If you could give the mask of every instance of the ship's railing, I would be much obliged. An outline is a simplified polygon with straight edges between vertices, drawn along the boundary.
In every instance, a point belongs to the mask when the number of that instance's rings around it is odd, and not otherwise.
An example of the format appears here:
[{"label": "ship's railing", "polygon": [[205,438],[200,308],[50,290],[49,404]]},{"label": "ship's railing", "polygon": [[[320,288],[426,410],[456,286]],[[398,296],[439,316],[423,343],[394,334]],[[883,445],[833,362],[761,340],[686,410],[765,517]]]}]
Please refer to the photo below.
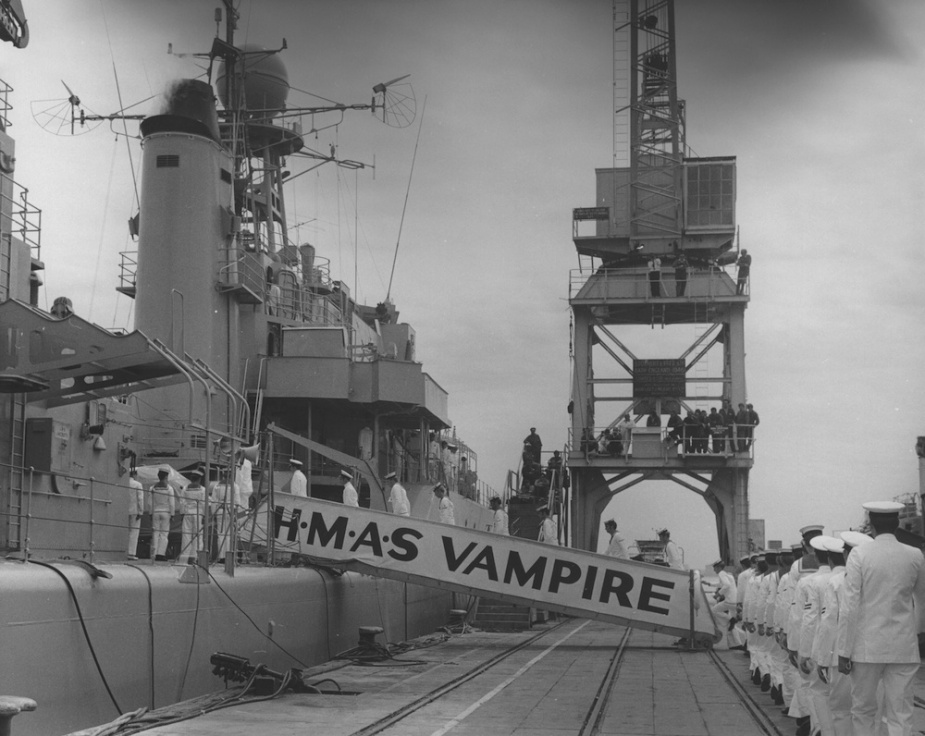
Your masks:
[{"label": "ship's railing", "polygon": [[3,80],[0,80],[0,130],[5,130],[13,125],[9,118],[9,113],[13,110],[12,105],[9,101],[9,94],[14,90],[11,86]]},{"label": "ship's railing", "polygon": [[138,251],[124,251],[120,253],[119,274],[118,273],[119,283],[117,290],[121,292],[134,294],[136,288],[137,264]]},{"label": "ship's railing", "polygon": [[235,246],[222,249],[222,256],[219,260],[219,268],[217,276],[217,280],[221,288],[240,288],[245,289],[261,301],[265,301],[267,290],[266,275],[256,256],[245,248]]},{"label": "ship's railing", "polygon": [[[735,280],[722,268],[717,266],[706,268],[689,268],[687,279],[677,279],[671,266],[663,269],[659,279],[653,283],[646,268],[625,269],[600,267],[594,270],[573,268],[570,272],[569,299],[580,296],[588,298],[645,300],[672,298],[691,302],[699,300],[723,297],[750,295],[750,283],[747,277],[742,288],[737,292]],[[594,283],[582,295],[581,290],[593,279]]]},{"label": "ship's railing", "polygon": [[41,221],[42,211],[30,203],[28,195],[30,191],[13,180],[11,194],[2,194],[2,205],[0,211],[10,211],[9,222],[5,223],[2,231],[16,235],[29,247],[31,256],[35,261],[40,261],[41,235]]},{"label": "ship's railing", "polygon": [[[571,427],[569,433],[570,445],[588,459],[602,458],[627,459],[643,456],[636,443],[646,442],[645,458],[652,458],[652,434],[657,434],[660,448],[654,455],[666,460],[675,457],[698,457],[719,456],[754,459],[756,427],[749,425],[729,425],[721,429],[711,428],[704,432],[695,433],[685,429],[686,424],[675,427],[637,427],[640,431],[634,439],[635,429],[631,431],[629,442],[624,441],[618,428],[609,426],[589,428],[583,431],[583,435],[575,441]],[[601,440],[606,429],[612,433],[609,438]],[[644,432],[645,439],[639,439]]]}]

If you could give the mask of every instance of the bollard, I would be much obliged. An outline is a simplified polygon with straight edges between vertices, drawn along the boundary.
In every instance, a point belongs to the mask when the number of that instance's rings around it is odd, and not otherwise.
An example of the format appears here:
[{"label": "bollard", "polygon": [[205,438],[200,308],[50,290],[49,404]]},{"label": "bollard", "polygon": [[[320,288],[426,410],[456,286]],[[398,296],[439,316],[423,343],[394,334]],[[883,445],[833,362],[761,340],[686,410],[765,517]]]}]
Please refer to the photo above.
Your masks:
[{"label": "bollard", "polygon": [[358,646],[362,647],[376,648],[377,644],[375,640],[377,635],[383,633],[383,628],[376,626],[362,626],[358,628],[359,636]]},{"label": "bollard", "polygon": [[33,700],[25,697],[9,696],[0,696],[0,736],[10,736],[11,732],[11,724],[13,717],[22,712],[37,710],[37,703]]}]

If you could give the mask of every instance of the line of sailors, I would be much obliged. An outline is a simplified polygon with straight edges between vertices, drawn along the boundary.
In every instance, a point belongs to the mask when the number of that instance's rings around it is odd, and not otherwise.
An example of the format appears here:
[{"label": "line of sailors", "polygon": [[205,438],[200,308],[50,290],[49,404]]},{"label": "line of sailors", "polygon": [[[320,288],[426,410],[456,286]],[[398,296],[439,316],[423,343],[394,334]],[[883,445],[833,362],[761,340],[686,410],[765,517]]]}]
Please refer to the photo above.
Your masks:
[{"label": "line of sailors", "polygon": [[894,535],[903,505],[895,502],[864,503],[874,536],[855,531],[843,531],[836,537],[823,534],[823,525],[809,525],[801,528],[802,542],[788,549],[770,550],[741,559],[743,569],[735,583],[720,559],[713,566],[720,579],[713,611],[718,621],[727,621],[732,648],[744,650],[750,658],[751,679],[795,720],[797,736],[881,736],[906,736],[912,733],[913,683],[919,667],[918,630],[925,600],[925,558],[921,550],[899,543]]}]

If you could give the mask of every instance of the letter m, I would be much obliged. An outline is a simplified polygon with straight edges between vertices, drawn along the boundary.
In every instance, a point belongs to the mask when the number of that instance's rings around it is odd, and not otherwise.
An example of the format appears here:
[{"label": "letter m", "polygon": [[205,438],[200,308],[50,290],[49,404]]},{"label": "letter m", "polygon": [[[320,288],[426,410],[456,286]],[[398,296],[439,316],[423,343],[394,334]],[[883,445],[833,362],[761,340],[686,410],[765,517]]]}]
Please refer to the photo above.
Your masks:
[{"label": "letter m", "polygon": [[330,528],[326,526],[324,516],[318,512],[313,512],[310,522],[307,540],[307,544],[312,545],[316,544],[316,537],[321,546],[328,547],[333,538],[335,549],[342,549],[344,544],[347,528],[347,517],[338,517],[331,526]]}]

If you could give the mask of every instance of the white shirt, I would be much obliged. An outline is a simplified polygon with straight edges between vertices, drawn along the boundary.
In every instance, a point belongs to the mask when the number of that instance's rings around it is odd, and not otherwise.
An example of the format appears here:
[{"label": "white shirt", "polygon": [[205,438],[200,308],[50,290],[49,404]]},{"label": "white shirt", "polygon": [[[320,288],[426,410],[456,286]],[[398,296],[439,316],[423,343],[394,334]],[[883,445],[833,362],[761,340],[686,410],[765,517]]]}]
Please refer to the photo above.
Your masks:
[{"label": "white shirt", "polygon": [[834,568],[824,588],[819,621],[811,652],[811,657],[819,666],[830,666],[837,665],[837,656],[835,652],[835,647],[839,609],[838,596],[838,590],[842,588],[845,575],[845,567],[840,565]]},{"label": "white shirt", "polygon": [[839,636],[838,654],[857,662],[880,663],[919,663],[916,609],[925,603],[925,559],[921,551],[898,542],[893,534],[878,534],[872,542],[854,548],[847,559],[844,592],[839,624],[845,626],[844,637]]},{"label": "white shirt", "polygon": [[217,483],[212,486],[211,497],[213,506],[218,505],[218,510],[223,510],[227,513],[233,513],[241,506],[239,489],[236,483],[229,484],[226,482]]},{"label": "white shirt", "polygon": [[410,505],[406,491],[400,484],[396,482],[392,486],[389,498],[389,503],[394,514],[405,516],[410,516]]},{"label": "white shirt", "polygon": [[719,584],[716,592],[717,598],[722,597],[722,602],[729,604],[735,604],[737,600],[737,592],[735,580],[731,573],[725,570],[721,570],[718,575],[719,580]]},{"label": "white shirt", "polygon": [[128,482],[129,490],[129,499],[128,516],[141,516],[145,511],[145,497],[146,493],[142,484],[135,478],[130,478]]},{"label": "white shirt", "polygon": [[348,506],[359,507],[358,500],[358,495],[356,490],[352,483],[348,481],[344,486],[343,491],[343,504]]},{"label": "white shirt", "polygon": [[508,514],[501,508],[497,508],[493,514],[493,520],[491,530],[494,533],[504,535],[509,535],[508,522]]},{"label": "white shirt", "polygon": [[301,470],[295,469],[293,472],[290,482],[289,492],[293,495],[307,497],[307,478]]},{"label": "white shirt", "polygon": [[438,506],[439,516],[439,521],[442,523],[455,525],[455,515],[453,502],[447,497],[445,496],[440,499]]},{"label": "white shirt", "polygon": [[800,587],[800,599],[802,606],[802,617],[799,642],[797,650],[800,657],[811,657],[813,644],[818,626],[822,608],[822,602],[825,586],[832,574],[831,566],[827,565],[820,565],[819,571],[806,578],[806,584]]},{"label": "white shirt", "polygon": [[252,462],[246,458],[243,458],[240,464],[236,469],[235,481],[239,488],[242,506],[248,507],[250,498],[253,493],[252,468]]},{"label": "white shirt", "polygon": [[611,537],[605,554],[612,557],[624,559],[628,559],[629,557],[625,542],[625,538],[616,530]]},{"label": "white shirt", "polygon": [[558,540],[556,524],[553,518],[547,517],[542,520],[538,538],[538,541],[550,544],[557,545],[559,544]]},{"label": "white shirt", "polygon": [[674,541],[668,540],[665,547],[666,560],[670,568],[686,570],[679,548]]},{"label": "white shirt", "polygon": [[162,485],[160,481],[151,486],[150,493],[152,508],[152,512],[173,514],[175,510],[175,501],[176,493],[172,485],[165,481]]}]

